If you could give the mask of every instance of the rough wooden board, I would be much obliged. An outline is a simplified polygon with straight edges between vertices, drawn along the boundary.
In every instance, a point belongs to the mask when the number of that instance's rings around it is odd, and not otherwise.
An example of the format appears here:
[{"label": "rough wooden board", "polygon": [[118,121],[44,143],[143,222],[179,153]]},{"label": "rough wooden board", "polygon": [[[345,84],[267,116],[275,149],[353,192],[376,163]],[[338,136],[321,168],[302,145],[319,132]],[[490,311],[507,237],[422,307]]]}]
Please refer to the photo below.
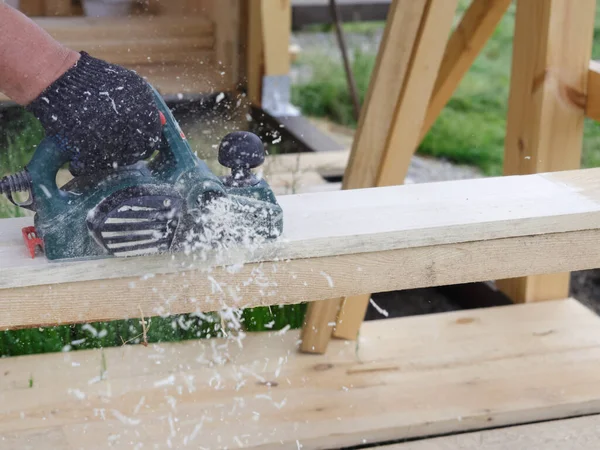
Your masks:
[{"label": "rough wooden board", "polygon": [[436,80],[422,128],[419,142],[423,139],[428,132],[480,52],[483,48],[508,8],[512,0],[473,0],[457,27],[449,38]]},{"label": "rough wooden board", "polygon": [[[568,170],[580,168],[589,63],[591,58],[596,0],[584,0],[574,3],[569,0],[542,0],[534,2],[519,0],[516,8],[514,47],[505,144],[504,173],[509,175]],[[513,300],[519,302],[562,298],[568,295],[570,275],[565,273],[498,281],[497,286]]]},{"label": "rough wooden board", "polygon": [[[585,270],[600,267],[600,231],[593,230],[490,240],[324,257],[295,259],[274,262],[235,264],[225,267],[183,270],[178,273],[160,274],[149,273],[131,277],[59,283],[8,289],[0,290],[0,330],[138,318],[142,309],[145,317],[215,311],[224,309],[289,304],[360,295],[365,292],[382,292],[466,283],[566,271]],[[75,274],[72,270],[68,275],[78,278],[90,277],[88,272]],[[116,276],[123,275],[114,269],[111,274]]]},{"label": "rough wooden board", "polygon": [[181,448],[187,441],[188,447],[219,448],[314,449],[335,448],[456,431],[472,430],[600,411],[600,386],[596,380],[600,365],[600,320],[575,300],[519,305],[365,323],[358,344],[333,340],[326,356],[296,354],[298,332],[252,334],[243,339],[217,340],[109,349],[104,350],[107,370],[100,381],[102,355],[100,350],[0,359],[0,442],[7,437],[15,448],[23,448],[31,436],[63,444],[65,449],[84,448],[134,448],[139,441],[149,448]]},{"label": "rough wooden board", "polygon": [[232,248],[227,251],[206,254],[206,261],[194,261],[199,255],[190,255],[118,258],[69,262],[47,262],[44,258],[28,259],[22,240],[21,227],[31,223],[31,218],[0,220],[0,288],[5,288],[119,277],[202,269],[217,264],[225,265],[246,262],[338,256],[413,247],[433,246],[463,242],[587,230],[597,231],[600,226],[600,168],[560,173],[474,179],[311,194],[281,196],[279,201],[284,211],[284,234],[278,241],[255,248]]},{"label": "rough wooden board", "polygon": [[62,41],[63,45],[76,51],[85,51],[97,58],[102,59],[114,64],[130,67],[134,65],[157,64],[176,64],[180,65],[206,63],[215,60],[213,48],[215,43],[213,36],[191,37],[148,39],[140,38],[132,42],[114,39],[102,41],[97,41],[85,39],[80,39],[76,41]]},{"label": "rough wooden board", "polygon": [[600,436],[598,432],[600,425],[600,415],[591,415],[576,418],[557,420],[525,425],[508,427],[499,429],[474,432],[430,439],[421,440],[400,444],[376,447],[381,450],[518,450],[597,450],[600,446]]}]

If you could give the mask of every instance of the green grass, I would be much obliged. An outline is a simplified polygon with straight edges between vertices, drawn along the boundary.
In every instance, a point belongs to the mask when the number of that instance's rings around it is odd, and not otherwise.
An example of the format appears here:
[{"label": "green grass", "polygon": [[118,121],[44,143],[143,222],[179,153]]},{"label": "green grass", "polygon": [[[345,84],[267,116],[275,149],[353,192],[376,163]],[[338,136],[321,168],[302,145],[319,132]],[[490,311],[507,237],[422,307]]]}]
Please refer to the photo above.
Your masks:
[{"label": "green grass", "polygon": [[[0,332],[0,357],[100,348],[140,344],[144,339],[140,313],[140,319],[126,320],[44,328],[39,328]],[[31,157],[35,148],[43,137],[43,131],[36,120],[26,112],[19,112],[8,121],[0,122],[0,167],[3,174],[21,170]],[[172,342],[193,339],[202,339],[214,337],[221,337],[229,331],[222,329],[221,318],[216,312],[212,314],[188,314],[165,317],[146,318],[147,328],[146,338],[148,343]],[[262,307],[241,311],[239,320],[244,331],[279,330],[289,325],[293,329],[301,327],[306,305],[292,305],[290,306]],[[0,218],[21,216],[22,211],[2,198],[0,202]],[[271,152],[276,151],[276,146],[272,146]],[[34,384],[31,378],[30,385]]]},{"label": "green grass", "polygon": [[[443,158],[455,163],[472,165],[479,168],[487,175],[500,175],[502,170],[513,39],[515,7],[514,2],[488,42],[462,81],[451,99],[417,150],[418,154]],[[312,54],[301,56],[296,64],[307,64],[314,74],[308,82],[293,86],[292,100],[304,114],[319,117],[325,117],[345,126],[356,127],[350,98],[342,65],[323,55]],[[584,167],[600,166],[600,125],[590,120],[586,120],[584,138],[582,163]],[[356,53],[353,69],[362,102],[366,93],[376,58],[375,54]],[[600,58],[600,5],[597,12],[592,58]],[[358,26],[345,28],[354,32],[372,33],[375,27],[383,27],[382,23],[369,23],[362,29]],[[461,0],[455,24],[459,21],[461,14],[470,3],[466,0]]]}]

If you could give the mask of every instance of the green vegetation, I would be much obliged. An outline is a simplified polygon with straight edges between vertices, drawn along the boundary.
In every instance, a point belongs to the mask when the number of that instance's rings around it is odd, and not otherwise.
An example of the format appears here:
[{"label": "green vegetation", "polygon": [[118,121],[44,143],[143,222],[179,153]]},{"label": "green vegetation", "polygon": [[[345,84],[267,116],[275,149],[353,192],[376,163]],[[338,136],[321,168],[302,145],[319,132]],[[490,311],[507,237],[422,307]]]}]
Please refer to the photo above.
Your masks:
[{"label": "green vegetation", "polygon": [[[438,119],[417,150],[418,154],[443,158],[456,163],[477,166],[487,175],[498,175],[502,173],[503,152],[511,66],[515,8],[513,4],[478,57]],[[307,115],[326,117],[342,125],[356,127],[342,63],[322,54],[301,55],[296,63],[310,66],[313,75],[309,81],[294,86],[292,100]],[[584,167],[600,166],[600,125],[586,119],[582,163]],[[366,93],[377,55],[354,52],[353,71],[362,102]],[[348,32],[370,34],[378,27],[383,27],[383,23],[347,25],[344,29]],[[600,58],[600,6],[597,13],[593,52],[593,58]],[[468,1],[461,1],[455,24],[459,21],[461,13],[468,7]]]}]

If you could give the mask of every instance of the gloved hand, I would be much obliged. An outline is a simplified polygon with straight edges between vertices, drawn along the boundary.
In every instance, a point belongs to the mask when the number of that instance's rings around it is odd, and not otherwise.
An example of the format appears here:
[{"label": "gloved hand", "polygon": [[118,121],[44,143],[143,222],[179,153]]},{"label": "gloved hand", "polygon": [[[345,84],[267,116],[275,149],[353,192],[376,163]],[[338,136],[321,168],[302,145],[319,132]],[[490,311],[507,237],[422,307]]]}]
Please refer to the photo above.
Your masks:
[{"label": "gloved hand", "polygon": [[162,128],[160,117],[152,92],[146,82],[134,72],[92,57],[81,51],[81,56],[76,64],[54,82],[26,107],[41,123],[47,136],[55,136],[71,157],[69,169],[74,176],[88,174],[103,170],[132,164],[151,155],[159,144]]}]

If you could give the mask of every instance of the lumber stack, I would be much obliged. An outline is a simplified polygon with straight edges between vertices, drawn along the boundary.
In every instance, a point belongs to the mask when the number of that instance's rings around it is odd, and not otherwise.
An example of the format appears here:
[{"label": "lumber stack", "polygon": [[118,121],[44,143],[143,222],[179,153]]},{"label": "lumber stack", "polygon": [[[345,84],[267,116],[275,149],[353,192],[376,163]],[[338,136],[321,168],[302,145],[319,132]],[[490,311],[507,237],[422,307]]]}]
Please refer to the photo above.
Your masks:
[{"label": "lumber stack", "polygon": [[[282,330],[221,339],[91,350],[0,359],[0,448],[104,449],[161,448],[336,449],[494,427],[501,427],[600,412],[600,319],[576,301],[569,300],[365,322],[358,345],[334,339],[326,355],[306,355],[296,352],[299,332]],[[487,450],[598,449],[598,420],[588,417],[575,435],[556,422],[545,423],[546,440],[531,435],[518,437],[508,427],[492,432],[492,437],[461,446],[443,443],[469,440],[465,436],[400,446],[396,449],[480,449]],[[504,443],[502,432],[512,434],[513,439]],[[553,438],[563,445],[551,446]]]}]

